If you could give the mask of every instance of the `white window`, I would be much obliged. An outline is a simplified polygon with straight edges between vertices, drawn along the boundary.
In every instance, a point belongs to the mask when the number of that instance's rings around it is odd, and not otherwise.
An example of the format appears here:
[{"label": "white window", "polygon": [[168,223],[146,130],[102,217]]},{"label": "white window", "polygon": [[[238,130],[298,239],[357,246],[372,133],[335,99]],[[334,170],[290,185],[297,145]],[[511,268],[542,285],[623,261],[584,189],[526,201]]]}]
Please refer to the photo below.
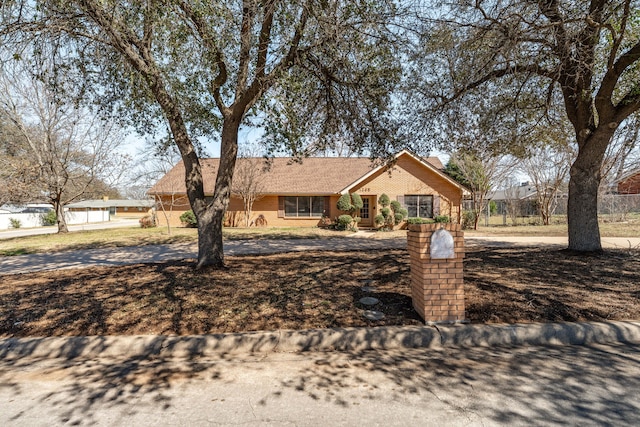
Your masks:
[{"label": "white window", "polygon": [[433,217],[433,195],[404,195],[404,201],[405,205],[408,212],[408,217],[431,218]]}]

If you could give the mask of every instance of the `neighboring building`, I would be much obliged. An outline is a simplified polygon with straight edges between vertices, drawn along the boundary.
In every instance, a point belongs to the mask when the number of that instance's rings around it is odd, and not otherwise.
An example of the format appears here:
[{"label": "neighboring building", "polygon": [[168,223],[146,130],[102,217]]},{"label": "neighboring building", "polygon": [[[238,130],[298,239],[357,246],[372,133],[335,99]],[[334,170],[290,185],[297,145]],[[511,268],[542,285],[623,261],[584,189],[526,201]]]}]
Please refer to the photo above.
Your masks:
[{"label": "neighboring building", "polygon": [[516,216],[530,216],[537,215],[536,199],[537,193],[536,188],[529,181],[522,184],[505,189],[493,191],[489,192],[486,198],[487,202],[494,202],[496,207],[495,214],[504,215],[513,210],[512,214]]},{"label": "neighboring building", "polygon": [[620,194],[640,194],[640,170],[635,170],[623,176],[617,183],[617,192]]},{"label": "neighboring building", "polygon": [[[460,221],[463,187],[443,172],[443,165],[437,157],[424,159],[404,150],[395,156],[395,163],[391,166],[374,166],[369,158],[317,157],[306,158],[300,163],[288,158],[275,158],[270,161],[270,167],[261,177],[261,197],[253,204],[253,219],[262,214],[268,226],[317,226],[322,224],[322,218],[334,219],[342,213],[336,206],[339,197],[346,193],[357,193],[362,197],[364,206],[357,215],[362,218],[360,226],[365,228],[374,226],[374,218],[379,211],[378,199],[382,193],[387,194],[391,200],[398,200],[409,212],[409,217],[432,218],[437,215],[449,215],[455,223]],[[174,213],[171,218],[172,225],[179,225],[179,215],[190,208],[187,201],[184,180],[184,164],[180,162],[149,190],[148,194],[154,196],[156,200]],[[206,195],[212,196],[219,159],[201,159]],[[227,213],[228,217],[241,216],[243,212],[242,199],[232,195]],[[165,222],[163,215],[158,215],[158,222]],[[249,161],[241,158],[238,162]]]},{"label": "neighboring building", "polygon": [[54,208],[50,204],[32,203],[29,204],[21,205],[5,205],[0,208],[0,230],[10,229],[14,227],[13,221],[17,221],[17,222],[21,228],[30,228],[43,226],[44,222],[44,216]]},{"label": "neighboring building", "polygon": [[20,211],[22,213],[45,213],[45,214],[53,210],[53,205],[49,204],[27,204],[25,208]]},{"label": "neighboring building", "polygon": [[108,221],[110,216],[137,218],[152,214],[155,202],[151,199],[139,200],[110,200],[107,196],[102,199],[81,201],[69,204],[64,207],[70,212],[104,212]]}]

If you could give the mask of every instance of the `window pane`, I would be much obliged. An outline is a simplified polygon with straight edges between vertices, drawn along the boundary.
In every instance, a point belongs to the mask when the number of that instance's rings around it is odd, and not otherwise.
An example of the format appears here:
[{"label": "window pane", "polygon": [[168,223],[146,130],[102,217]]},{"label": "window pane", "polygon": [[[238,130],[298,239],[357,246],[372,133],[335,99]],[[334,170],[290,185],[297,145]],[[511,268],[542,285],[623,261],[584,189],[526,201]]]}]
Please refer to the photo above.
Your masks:
[{"label": "window pane", "polygon": [[285,197],[285,216],[297,216],[297,197]]},{"label": "window pane", "polygon": [[422,218],[433,218],[433,196],[419,196],[419,216]]},{"label": "window pane", "polygon": [[297,198],[298,202],[298,216],[310,216],[310,197],[299,197]]},{"label": "window pane", "polygon": [[316,217],[320,217],[323,215],[324,211],[324,197],[312,197],[311,200],[312,203],[311,216]]},{"label": "window pane", "polygon": [[370,217],[369,210],[369,198],[365,196],[362,200],[363,207],[360,210],[360,214],[362,219],[367,219]]},{"label": "window pane", "polygon": [[408,212],[408,217],[418,217],[418,197],[416,196],[409,196],[405,195],[404,200],[405,200],[406,208]]}]

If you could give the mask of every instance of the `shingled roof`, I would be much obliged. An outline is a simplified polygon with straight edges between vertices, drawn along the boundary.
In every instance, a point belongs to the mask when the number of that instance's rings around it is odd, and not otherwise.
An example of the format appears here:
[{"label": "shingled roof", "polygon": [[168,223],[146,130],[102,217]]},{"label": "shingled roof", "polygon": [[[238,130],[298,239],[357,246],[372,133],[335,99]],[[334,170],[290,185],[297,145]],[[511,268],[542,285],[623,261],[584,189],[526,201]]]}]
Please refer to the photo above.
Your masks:
[{"label": "shingled roof", "polygon": [[[262,187],[265,194],[284,195],[302,195],[306,194],[321,195],[328,195],[340,193],[344,189],[377,167],[372,162],[370,158],[360,157],[315,157],[305,158],[300,162],[295,162],[292,158],[284,157],[278,157],[269,160],[270,167],[264,175]],[[151,195],[168,194],[178,194],[186,192],[184,163],[180,161],[147,192]],[[212,194],[219,162],[218,158],[201,159],[203,174],[205,194]],[[443,166],[437,156],[426,159],[428,163],[438,170],[442,170]],[[236,172],[242,162],[258,160],[263,166],[267,164],[265,159],[248,159],[238,158],[236,166]]]}]

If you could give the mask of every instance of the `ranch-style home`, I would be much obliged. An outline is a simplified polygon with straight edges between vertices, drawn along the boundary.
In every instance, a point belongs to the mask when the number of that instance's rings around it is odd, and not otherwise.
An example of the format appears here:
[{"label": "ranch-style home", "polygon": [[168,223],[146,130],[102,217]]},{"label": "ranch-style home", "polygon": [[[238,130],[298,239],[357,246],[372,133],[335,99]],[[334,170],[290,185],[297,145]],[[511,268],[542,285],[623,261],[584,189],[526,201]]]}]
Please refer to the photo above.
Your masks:
[{"label": "ranch-style home", "polygon": [[[261,171],[258,177],[259,197],[253,205],[252,218],[256,220],[261,214],[267,226],[317,226],[344,213],[338,210],[336,205],[340,196],[346,193],[357,193],[362,197],[363,207],[357,214],[361,219],[360,228],[375,227],[374,219],[381,208],[378,203],[379,195],[386,194],[393,200],[397,200],[407,209],[409,217],[432,218],[438,215],[448,215],[453,222],[460,222],[463,187],[443,172],[443,165],[437,157],[422,158],[404,149],[395,156],[395,162],[390,166],[373,164],[369,158],[353,157],[317,157],[305,158],[300,162],[295,162],[290,158],[274,158],[270,160],[268,169],[262,170],[267,163],[264,159],[238,159],[233,182],[241,180],[242,162],[253,162]],[[179,215],[190,209],[184,181],[184,166],[181,160],[147,192],[156,199],[159,225],[165,225],[168,217],[171,225],[180,225]],[[206,195],[212,195],[219,158],[201,159]],[[227,225],[243,225],[239,220],[244,215],[243,199],[234,193],[231,198],[227,214]]]}]

